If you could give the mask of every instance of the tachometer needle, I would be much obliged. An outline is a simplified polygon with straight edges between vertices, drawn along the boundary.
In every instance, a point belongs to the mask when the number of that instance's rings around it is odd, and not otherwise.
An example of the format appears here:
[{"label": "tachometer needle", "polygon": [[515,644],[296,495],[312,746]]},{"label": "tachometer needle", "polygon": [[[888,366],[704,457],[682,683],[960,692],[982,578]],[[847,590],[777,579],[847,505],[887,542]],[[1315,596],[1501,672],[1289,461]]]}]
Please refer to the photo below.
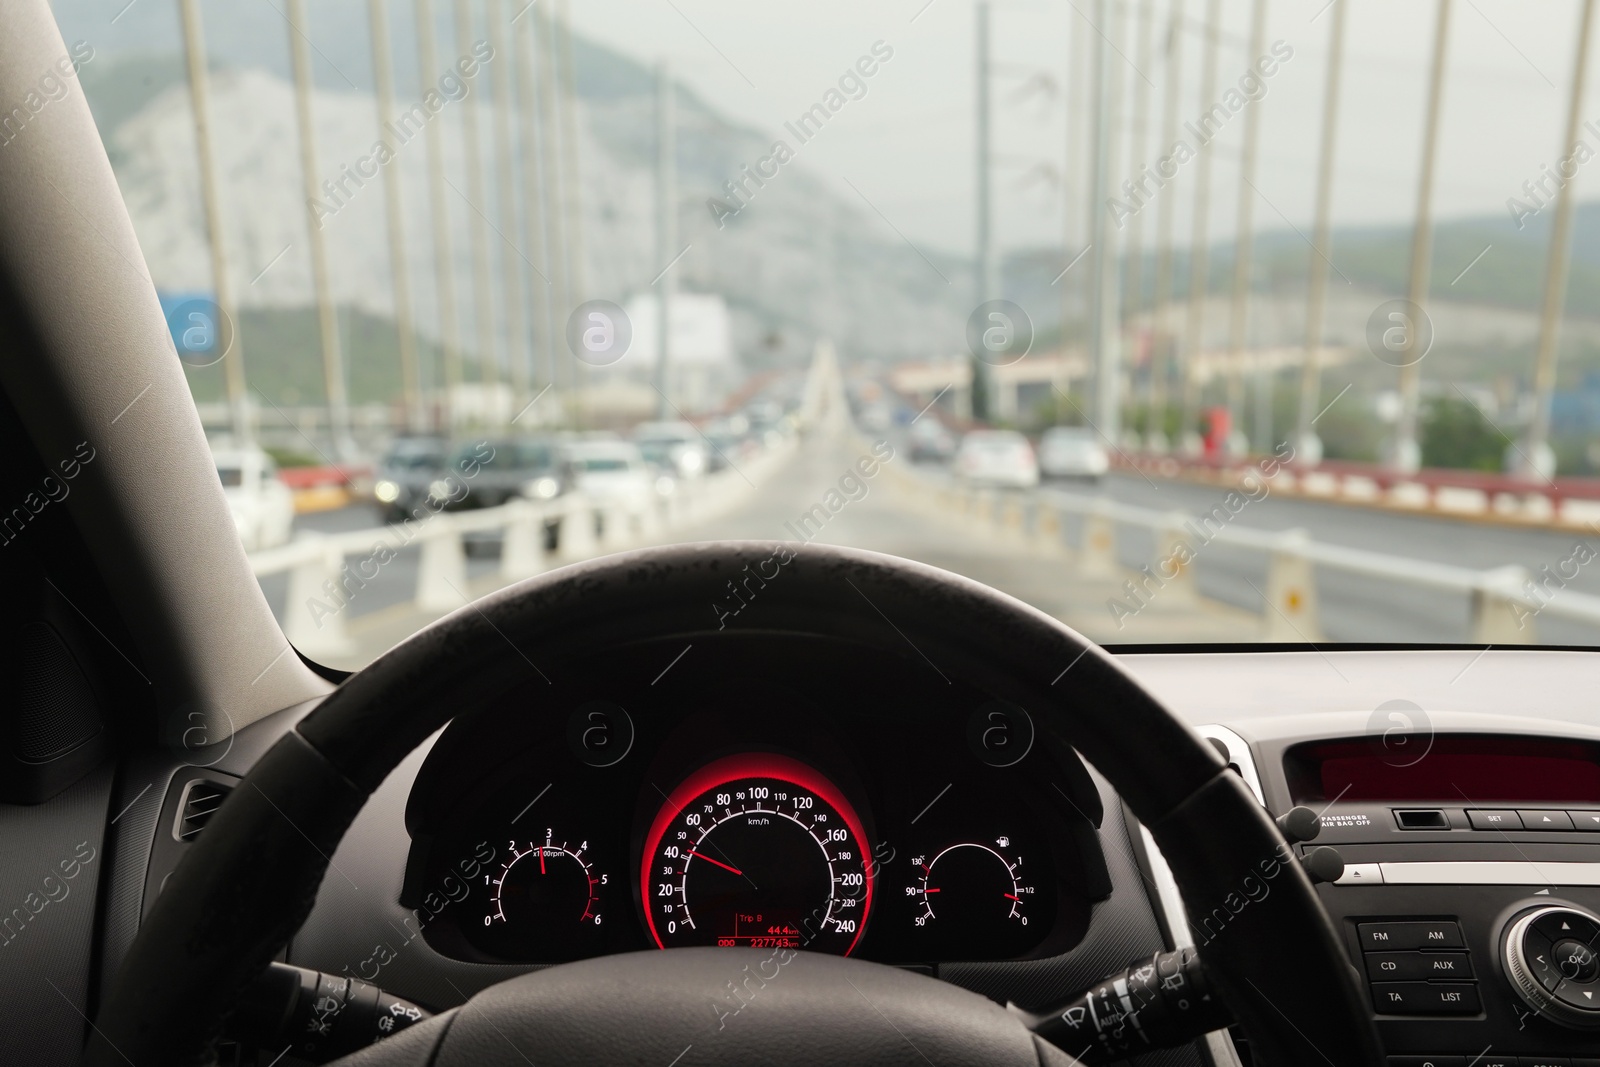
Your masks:
[{"label": "tachometer needle", "polygon": [[543,854],[542,846],[538,851],[541,871],[541,875],[546,874],[545,860]]},{"label": "tachometer needle", "polygon": [[686,854],[692,857],[700,858],[706,861],[742,877],[744,872],[728,864],[692,850]]}]

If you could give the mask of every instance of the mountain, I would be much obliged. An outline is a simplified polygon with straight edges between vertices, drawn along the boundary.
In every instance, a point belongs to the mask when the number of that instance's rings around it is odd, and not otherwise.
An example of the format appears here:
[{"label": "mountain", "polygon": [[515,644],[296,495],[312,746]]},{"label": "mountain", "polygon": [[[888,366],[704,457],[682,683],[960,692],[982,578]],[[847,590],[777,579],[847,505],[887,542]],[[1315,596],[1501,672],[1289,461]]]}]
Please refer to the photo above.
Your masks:
[{"label": "mountain", "polygon": [[[900,357],[947,350],[962,337],[966,288],[943,280],[965,275],[961,262],[925,261],[858,203],[845,199],[797,160],[782,167],[736,216],[719,221],[706,202],[772,150],[772,138],[724,118],[681,86],[677,91],[680,260],[673,269],[681,289],[723,294],[733,311],[737,345],[753,366],[804,359],[818,338],[831,337],[852,353]],[[285,23],[272,4],[251,4],[209,20],[212,114],[232,286],[242,309],[292,311],[312,302],[311,269]],[[189,96],[171,5],[135,5],[120,20],[113,43],[98,44],[81,77],[158,288],[170,291],[207,291],[211,286]],[[654,246],[654,73],[626,57],[581,38],[575,42],[586,296],[625,304],[667,265]],[[450,102],[434,121],[444,138],[451,251],[462,332],[471,359],[477,345],[473,235],[487,234],[491,317],[498,352],[505,352],[504,271],[514,272],[516,293],[526,293],[550,267],[525,245],[520,161],[528,158],[524,125],[515,123],[510,164],[514,169],[512,218],[500,211],[493,97],[496,56],[473,81],[466,99]],[[314,103],[319,174],[336,181],[370,152],[379,135],[363,3],[319,0],[313,22],[317,73]],[[323,200],[332,210],[323,217],[335,302],[365,316],[392,317],[394,305],[382,179],[372,179]],[[396,146],[415,321],[427,338],[439,337],[424,137]],[[413,24],[392,19],[401,109],[418,99]],[[56,7],[66,38],[104,27],[104,13],[79,0],[63,0]],[[468,116],[475,117],[482,146],[482,187],[471,182],[461,141]],[[441,65],[456,54],[453,33],[441,18]],[[253,363],[280,357],[242,337]]]}]

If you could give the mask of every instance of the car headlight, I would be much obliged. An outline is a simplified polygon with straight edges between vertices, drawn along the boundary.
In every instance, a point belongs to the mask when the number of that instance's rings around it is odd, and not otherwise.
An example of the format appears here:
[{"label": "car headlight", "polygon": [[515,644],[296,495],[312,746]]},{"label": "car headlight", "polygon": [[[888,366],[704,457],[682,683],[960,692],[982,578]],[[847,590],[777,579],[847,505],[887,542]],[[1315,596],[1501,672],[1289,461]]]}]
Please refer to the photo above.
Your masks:
[{"label": "car headlight", "polygon": [[400,488],[398,484],[389,480],[380,480],[375,485],[373,490],[375,498],[379,501],[386,504],[395,502],[399,498]]},{"label": "car headlight", "polygon": [[671,477],[663,475],[657,478],[654,483],[655,492],[663,497],[670,496],[675,490],[675,481]]},{"label": "car headlight", "polygon": [[559,494],[560,485],[556,478],[545,476],[524,484],[522,491],[524,496],[544,500],[552,499]]},{"label": "car headlight", "polygon": [[452,495],[452,487],[446,480],[440,479],[432,482],[429,487],[429,495],[431,499],[439,501],[449,500]]},{"label": "car headlight", "polygon": [[679,460],[679,465],[685,474],[693,474],[702,470],[707,462],[704,454],[697,450],[685,450]]}]

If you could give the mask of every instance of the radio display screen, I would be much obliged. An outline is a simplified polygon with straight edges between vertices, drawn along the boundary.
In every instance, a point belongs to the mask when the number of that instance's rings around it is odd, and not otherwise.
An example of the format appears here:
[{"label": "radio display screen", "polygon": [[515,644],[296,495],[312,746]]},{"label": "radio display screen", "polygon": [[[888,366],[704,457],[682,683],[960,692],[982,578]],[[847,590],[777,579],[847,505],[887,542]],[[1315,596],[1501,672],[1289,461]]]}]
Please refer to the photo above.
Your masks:
[{"label": "radio display screen", "polygon": [[1428,801],[1473,805],[1522,801],[1588,805],[1600,802],[1600,744],[1526,737],[1410,735],[1404,745],[1386,744],[1383,738],[1306,743],[1291,748],[1285,755],[1285,770],[1295,802]]}]

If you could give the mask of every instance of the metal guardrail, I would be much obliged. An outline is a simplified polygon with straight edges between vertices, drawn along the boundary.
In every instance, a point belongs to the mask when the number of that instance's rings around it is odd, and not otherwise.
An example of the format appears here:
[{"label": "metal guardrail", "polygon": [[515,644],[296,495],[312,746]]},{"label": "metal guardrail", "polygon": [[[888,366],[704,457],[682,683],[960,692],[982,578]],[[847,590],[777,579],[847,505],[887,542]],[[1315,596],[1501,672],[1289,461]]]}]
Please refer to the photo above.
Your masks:
[{"label": "metal guardrail", "polygon": [[[1254,550],[1268,555],[1268,568],[1263,615],[1265,640],[1293,642],[1322,640],[1316,581],[1319,570],[1369,577],[1411,586],[1462,594],[1469,598],[1469,641],[1488,644],[1528,644],[1536,642],[1536,615],[1560,618],[1600,627],[1600,597],[1566,588],[1567,579],[1547,567],[1538,575],[1519,565],[1476,569],[1319,542],[1305,528],[1271,531],[1242,527],[1177,510],[1162,511],[1084,495],[1005,492],[939,481],[903,468],[899,473],[947,507],[1049,552],[1070,554],[1082,575],[1130,580],[1134,589],[1168,598],[1199,597],[1194,577],[1196,540]],[[1122,567],[1116,548],[1118,525],[1145,528],[1156,535],[1156,557],[1141,570]],[[1082,521],[1078,546],[1066,544],[1062,516],[1077,515]],[[1190,546],[1186,559],[1177,549],[1180,541]]]},{"label": "metal guardrail", "polygon": [[[724,470],[678,483],[673,492],[638,509],[570,493],[550,501],[516,500],[497,507],[462,511],[429,511],[400,523],[339,533],[302,532],[291,543],[251,554],[250,561],[256,577],[287,573],[289,580],[283,628],[295,648],[313,657],[345,657],[356,650],[348,629],[346,605],[403,549],[421,547],[412,607],[418,612],[442,615],[469,602],[465,539],[468,534],[498,534],[501,542],[498,578],[506,585],[563,564],[658,541],[672,530],[711,520],[743,502],[797,446],[791,437]],[[554,551],[546,549],[547,533],[554,526]]]}]

